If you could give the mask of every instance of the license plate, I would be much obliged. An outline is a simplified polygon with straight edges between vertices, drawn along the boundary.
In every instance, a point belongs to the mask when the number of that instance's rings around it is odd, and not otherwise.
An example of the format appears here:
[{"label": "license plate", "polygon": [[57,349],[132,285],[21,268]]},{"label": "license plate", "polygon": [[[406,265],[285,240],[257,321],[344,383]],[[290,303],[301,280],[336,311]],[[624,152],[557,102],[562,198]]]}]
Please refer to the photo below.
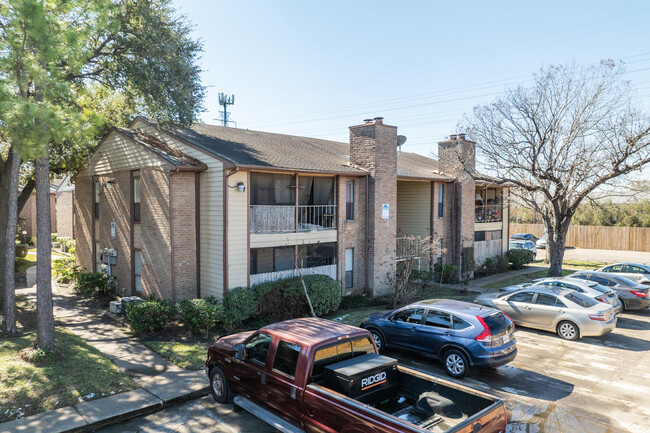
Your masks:
[{"label": "license plate", "polygon": [[503,344],[505,344],[511,341],[512,339],[512,334],[506,334],[506,335],[502,337],[503,341]]}]

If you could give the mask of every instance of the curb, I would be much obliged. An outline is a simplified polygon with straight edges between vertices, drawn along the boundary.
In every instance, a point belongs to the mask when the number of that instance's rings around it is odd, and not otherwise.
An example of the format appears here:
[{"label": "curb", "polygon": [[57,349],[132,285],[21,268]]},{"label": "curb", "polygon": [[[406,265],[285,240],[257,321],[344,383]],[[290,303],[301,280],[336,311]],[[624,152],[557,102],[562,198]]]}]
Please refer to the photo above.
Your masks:
[{"label": "curb", "polygon": [[33,433],[66,433],[91,432],[103,427],[132,419],[144,415],[154,413],[183,402],[207,395],[209,391],[209,385],[205,387],[173,397],[167,400],[162,400],[144,388],[126,392],[34,415],[24,418],[0,424],[0,433],[28,432]]}]

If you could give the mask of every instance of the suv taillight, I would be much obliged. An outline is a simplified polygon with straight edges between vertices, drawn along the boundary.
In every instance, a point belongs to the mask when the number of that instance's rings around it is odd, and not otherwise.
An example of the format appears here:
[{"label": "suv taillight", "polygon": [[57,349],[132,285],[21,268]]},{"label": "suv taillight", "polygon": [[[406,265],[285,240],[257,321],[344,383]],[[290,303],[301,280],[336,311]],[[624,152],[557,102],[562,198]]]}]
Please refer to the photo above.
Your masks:
[{"label": "suv taillight", "polygon": [[646,292],[633,290],[628,291],[633,294],[637,297],[645,297],[647,296]]},{"label": "suv taillight", "polygon": [[488,344],[486,345],[491,345],[493,341],[492,338],[489,328],[485,322],[481,317],[477,316],[476,316],[479,321],[482,325],[484,329],[483,330],[479,335],[475,337],[475,340],[481,343]]}]

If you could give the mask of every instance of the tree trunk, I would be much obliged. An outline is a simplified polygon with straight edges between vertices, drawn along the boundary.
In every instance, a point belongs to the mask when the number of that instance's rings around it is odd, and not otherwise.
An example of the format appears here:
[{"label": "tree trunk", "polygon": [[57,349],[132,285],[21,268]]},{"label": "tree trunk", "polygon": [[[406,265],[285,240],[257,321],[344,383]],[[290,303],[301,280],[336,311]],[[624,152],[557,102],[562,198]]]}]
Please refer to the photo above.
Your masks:
[{"label": "tree trunk", "polygon": [[55,338],[54,327],[53,306],[51,284],[51,220],[50,197],[49,166],[48,149],[46,145],[45,155],[38,158],[35,162],[36,190],[37,248],[37,273],[36,277],[37,291],[37,325],[36,348],[50,351],[54,349]]},{"label": "tree trunk", "polygon": [[8,156],[8,162],[10,162],[9,185],[9,193],[7,199],[7,206],[1,206],[7,208],[6,215],[7,221],[4,239],[4,266],[2,266],[4,273],[4,292],[3,319],[2,328],[5,335],[13,335],[17,333],[16,320],[15,297],[15,254],[16,250],[15,246],[17,219],[18,214],[17,207],[17,202],[21,161],[19,156],[13,149]]},{"label": "tree trunk", "polygon": [[550,260],[550,265],[548,275],[550,277],[562,277],[562,266],[566,243],[566,236],[569,228],[569,224],[557,223],[554,227],[550,224],[547,224],[547,256]]}]

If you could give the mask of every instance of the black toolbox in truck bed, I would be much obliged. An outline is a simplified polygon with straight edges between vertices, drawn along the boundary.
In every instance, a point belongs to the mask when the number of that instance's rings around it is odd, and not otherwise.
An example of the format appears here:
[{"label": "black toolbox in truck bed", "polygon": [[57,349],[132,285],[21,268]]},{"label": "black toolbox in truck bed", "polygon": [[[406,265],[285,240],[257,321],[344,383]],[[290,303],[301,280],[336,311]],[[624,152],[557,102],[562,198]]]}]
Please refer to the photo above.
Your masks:
[{"label": "black toolbox in truck bed", "polygon": [[331,389],[342,393],[352,398],[367,401],[370,395],[383,394],[398,385],[399,375],[397,368],[397,360],[377,354],[366,354],[326,366],[324,370],[324,377],[326,386]]}]

